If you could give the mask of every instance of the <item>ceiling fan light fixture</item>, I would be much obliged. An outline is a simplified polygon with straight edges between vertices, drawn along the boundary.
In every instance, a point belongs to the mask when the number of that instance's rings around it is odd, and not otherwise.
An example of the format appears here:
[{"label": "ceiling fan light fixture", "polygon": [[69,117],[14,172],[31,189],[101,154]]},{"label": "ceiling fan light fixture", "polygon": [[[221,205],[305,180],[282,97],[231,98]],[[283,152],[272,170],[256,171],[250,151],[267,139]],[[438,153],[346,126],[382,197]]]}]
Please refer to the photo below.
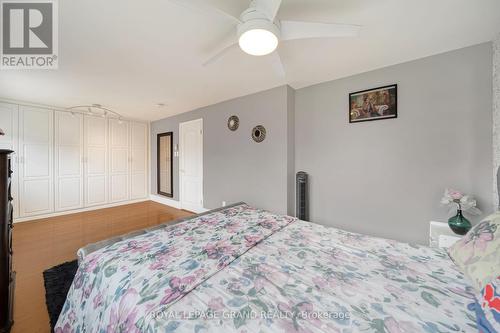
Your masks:
[{"label": "ceiling fan light fixture", "polygon": [[278,47],[280,35],[280,30],[274,23],[263,17],[261,13],[252,11],[242,14],[242,17],[245,21],[238,26],[238,43],[241,49],[246,53],[255,56],[263,56],[271,53]]},{"label": "ceiling fan light fixture", "polygon": [[279,42],[277,36],[272,32],[268,30],[262,29],[252,29],[245,32],[240,36],[239,41],[239,45],[242,50],[246,53],[255,56],[261,56],[269,54],[273,52],[277,47]]}]

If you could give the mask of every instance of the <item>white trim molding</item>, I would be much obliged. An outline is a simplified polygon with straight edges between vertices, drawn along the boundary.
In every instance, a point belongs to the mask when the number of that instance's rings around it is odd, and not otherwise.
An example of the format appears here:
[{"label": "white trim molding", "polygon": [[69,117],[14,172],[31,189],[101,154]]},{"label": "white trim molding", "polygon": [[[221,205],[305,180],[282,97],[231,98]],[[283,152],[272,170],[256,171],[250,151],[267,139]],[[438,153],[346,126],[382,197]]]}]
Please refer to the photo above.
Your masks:
[{"label": "white trim molding", "polygon": [[[176,200],[172,199],[156,194],[150,194],[149,197],[150,200],[161,204],[167,206],[179,209],[183,209],[181,207],[181,202]],[[200,214],[209,211],[209,209],[205,208],[201,208],[193,210],[193,213]]]},{"label": "white trim molding", "polygon": [[[26,101],[16,100],[14,99],[0,98],[0,103],[3,103],[15,105],[28,107],[32,107],[50,110],[56,111],[67,112],[71,113],[72,111],[65,107],[60,106],[43,104]],[[126,117],[122,116],[121,119],[125,121],[131,121],[147,123],[151,123],[151,121],[139,118],[131,117]],[[78,112],[84,114],[89,114],[86,112]],[[72,112],[77,112],[76,110]]]},{"label": "white trim molding", "polygon": [[195,208],[193,212],[197,214],[205,213],[205,212],[209,211],[209,209],[203,208],[197,208],[196,210]]},{"label": "white trim molding", "polygon": [[[151,194],[149,198],[146,198],[121,202],[95,206],[78,209],[64,211],[41,215],[18,218],[14,218],[14,223],[19,223],[32,221],[65,215],[67,215],[84,212],[91,211],[108,208],[115,207],[147,201],[151,201],[159,203],[173,208],[180,209],[180,202],[176,200],[171,199],[155,194]],[[205,208],[201,208],[192,212],[198,214],[203,213],[209,210]]]},{"label": "white trim molding", "polygon": [[155,194],[151,194],[150,196],[150,200],[158,203],[172,207],[178,209],[180,209],[180,202],[176,200],[172,199],[159,195]]},{"label": "white trim molding", "polygon": [[[150,194],[150,200],[158,203],[178,209],[182,209],[181,206],[180,201],[174,200],[160,195],[154,194]],[[203,208],[199,208],[194,210],[189,210],[191,211],[198,214],[203,213],[209,210],[210,209]]]},{"label": "white trim molding", "polygon": [[68,215],[78,213],[96,210],[114,207],[131,204],[148,201],[151,200],[148,198],[141,199],[133,200],[109,204],[94,206],[78,209],[76,209],[47,214],[33,216],[18,218],[14,218],[14,223],[18,223],[31,221],[64,215]]}]

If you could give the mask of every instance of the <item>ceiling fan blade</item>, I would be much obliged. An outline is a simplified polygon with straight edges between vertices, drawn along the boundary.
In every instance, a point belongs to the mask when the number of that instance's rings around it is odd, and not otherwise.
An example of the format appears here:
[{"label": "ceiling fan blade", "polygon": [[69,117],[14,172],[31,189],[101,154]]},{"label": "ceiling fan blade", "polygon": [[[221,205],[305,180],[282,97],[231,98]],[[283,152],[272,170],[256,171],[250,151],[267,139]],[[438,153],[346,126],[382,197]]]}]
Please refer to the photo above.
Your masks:
[{"label": "ceiling fan blade", "polygon": [[266,14],[266,15],[272,22],[275,19],[281,5],[282,0],[253,0],[251,4],[254,7],[260,11]]},{"label": "ceiling fan blade", "polygon": [[215,48],[213,50],[210,55],[207,59],[203,64],[203,66],[207,66],[217,61],[232,49],[236,47],[238,44],[238,42],[235,34],[233,33],[232,35],[225,39]]},{"label": "ceiling fan blade", "polygon": [[286,71],[283,64],[281,57],[277,49],[276,52],[271,53],[272,67],[273,71],[281,78],[286,79]]},{"label": "ceiling fan blade", "polygon": [[241,6],[239,1],[212,0],[168,0],[182,7],[192,10],[204,13],[215,13],[220,14],[232,20],[233,22],[238,24],[241,23],[239,17],[243,10],[247,9]]},{"label": "ceiling fan blade", "polygon": [[343,24],[319,23],[313,22],[289,21],[281,21],[281,40],[292,40],[299,39],[320,38],[343,37],[353,37],[358,36],[361,26],[357,25]]}]

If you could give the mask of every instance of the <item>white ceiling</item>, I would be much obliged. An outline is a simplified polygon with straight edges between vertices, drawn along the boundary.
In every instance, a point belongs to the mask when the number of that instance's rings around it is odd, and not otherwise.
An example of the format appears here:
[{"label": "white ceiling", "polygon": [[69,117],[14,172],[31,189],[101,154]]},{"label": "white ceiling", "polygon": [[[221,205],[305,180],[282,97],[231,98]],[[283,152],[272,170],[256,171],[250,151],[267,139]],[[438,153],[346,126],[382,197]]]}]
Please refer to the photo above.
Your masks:
[{"label": "white ceiling", "polygon": [[[358,24],[363,26],[359,37],[342,39],[324,39],[291,41],[280,44],[280,53],[287,72],[287,78],[280,77],[272,68],[273,56],[253,57],[244,54],[237,48],[211,66],[203,67],[203,63],[215,42],[227,35],[233,26],[232,21],[221,15],[191,10],[166,0],[73,0],[59,2],[59,70],[0,71],[0,98],[65,107],[81,104],[98,103],[113,109],[125,116],[147,120],[154,120],[288,83],[294,88],[298,88],[491,40],[500,30],[500,0],[284,0],[278,16],[282,19]],[[230,5],[245,7],[249,0],[224,0]],[[156,103],[165,103],[166,107],[158,108]]]}]

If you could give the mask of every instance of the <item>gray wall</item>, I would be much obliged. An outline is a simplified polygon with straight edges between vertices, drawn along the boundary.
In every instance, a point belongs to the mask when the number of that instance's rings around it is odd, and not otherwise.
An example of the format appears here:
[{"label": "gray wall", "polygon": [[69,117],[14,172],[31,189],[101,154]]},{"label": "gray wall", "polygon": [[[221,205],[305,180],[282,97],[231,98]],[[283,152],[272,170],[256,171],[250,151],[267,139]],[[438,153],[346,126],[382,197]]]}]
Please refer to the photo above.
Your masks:
[{"label": "gray wall", "polygon": [[[156,177],[156,134],[164,132],[174,131],[174,145],[179,143],[179,123],[203,117],[204,135],[204,206],[211,209],[221,206],[222,201],[231,202],[244,201],[255,206],[281,213],[287,213],[289,205],[288,189],[290,181],[286,177],[293,174],[293,157],[289,157],[293,150],[289,150],[287,142],[293,131],[293,108],[289,104],[290,87],[285,86],[228,101],[157,121],[151,123],[151,158],[152,192],[157,194]],[[254,142],[251,137],[251,129],[257,125],[265,125],[267,132],[266,140],[261,143]],[[174,199],[179,200],[179,159],[174,157]],[[234,132],[228,131],[227,120],[231,115],[237,115],[240,120],[240,128]]]},{"label": "gray wall", "polygon": [[[154,122],[151,128],[152,192],[156,194],[156,133],[174,131],[174,144],[178,143],[178,123],[199,118],[204,119],[204,192],[205,208],[219,207],[222,201],[231,202],[242,201],[280,213],[294,214],[294,173],[305,170],[310,176],[310,221],[360,232],[407,241],[427,243],[429,220],[447,221],[448,211],[438,203],[445,188],[454,187],[476,196],[481,209],[488,213],[493,209],[492,194],[493,173],[492,138],[492,43],[487,43],[297,90],[284,86],[210,106]],[[398,84],[398,118],[354,124],[348,124],[348,93],[394,83]],[[254,143],[250,137],[252,127],[259,124],[266,126],[268,137],[262,144]],[[240,129],[231,133],[226,126],[227,118],[234,114],[240,116]],[[178,158],[174,158],[174,199],[179,200]],[[481,218],[468,216],[474,223]]]},{"label": "gray wall", "polygon": [[295,216],[295,90],[287,85],[287,108],[288,120],[287,127],[288,125],[287,140],[287,177],[288,181],[287,186],[288,186],[287,199],[287,210],[289,215]]},{"label": "gray wall", "polygon": [[495,203],[500,207],[499,200],[499,188],[497,188],[497,171],[500,166],[500,34],[498,34],[493,42],[493,154],[494,162],[493,160],[494,172],[493,201]]},{"label": "gray wall", "polygon": [[[310,173],[310,217],[312,221],[349,230],[402,240],[427,243],[429,220],[447,220],[447,210],[438,204],[445,188],[450,186],[475,195],[482,209],[489,212],[492,208],[492,45],[488,43],[297,90],[295,94],[295,159],[296,171],[302,170]],[[398,84],[398,118],[353,124],[348,124],[348,93],[394,83]]]}]

